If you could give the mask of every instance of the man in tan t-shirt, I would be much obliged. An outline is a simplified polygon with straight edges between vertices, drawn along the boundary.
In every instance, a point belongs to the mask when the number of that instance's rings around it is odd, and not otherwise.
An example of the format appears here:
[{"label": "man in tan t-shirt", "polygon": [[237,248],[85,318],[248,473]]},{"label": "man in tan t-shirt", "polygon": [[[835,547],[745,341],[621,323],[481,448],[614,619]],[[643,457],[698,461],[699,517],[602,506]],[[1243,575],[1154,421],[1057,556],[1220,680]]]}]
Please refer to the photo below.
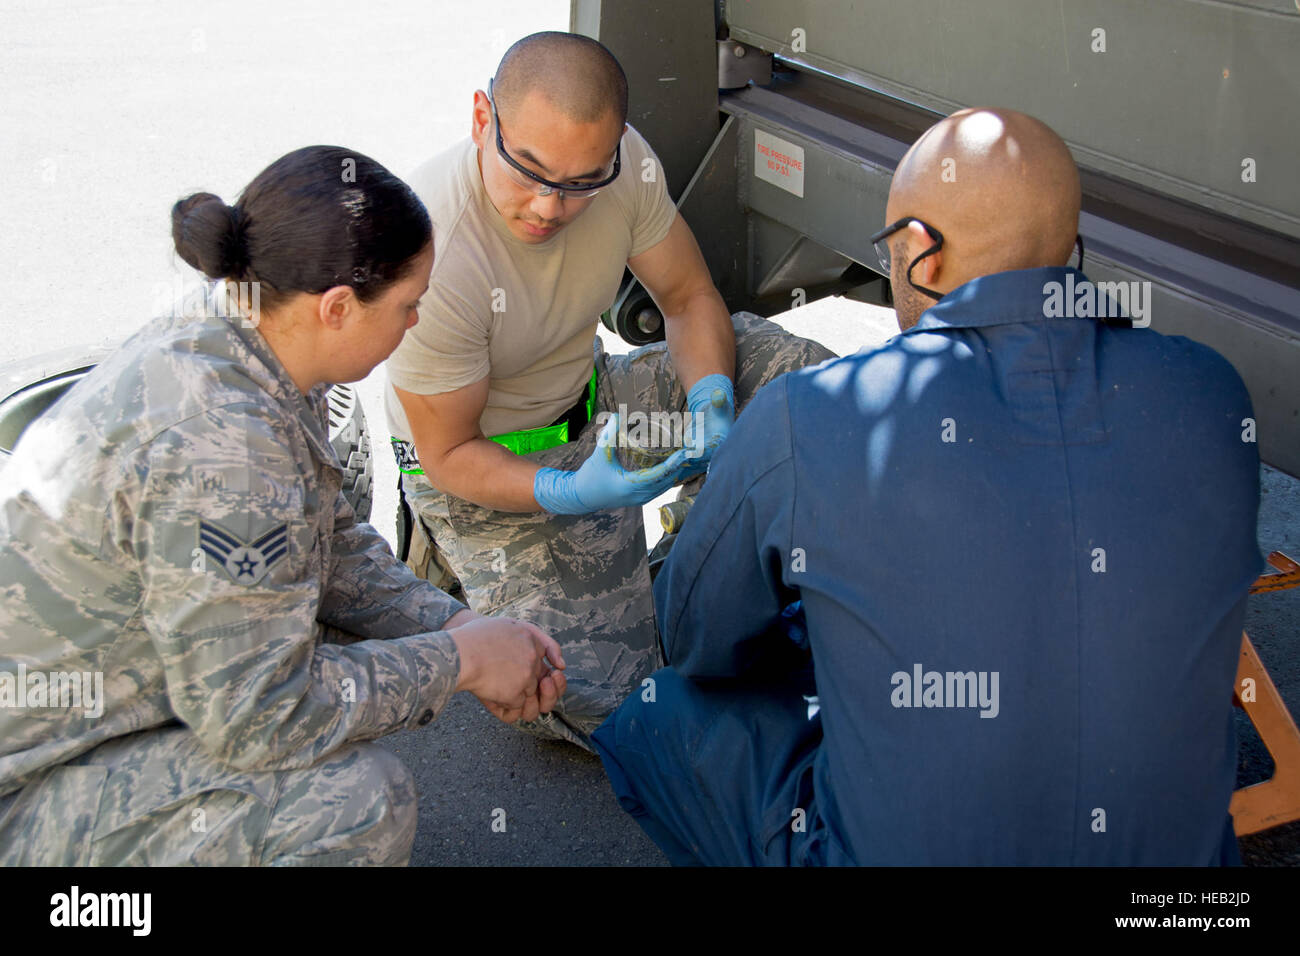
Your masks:
[{"label": "man in tan t-shirt", "polygon": [[[613,56],[594,39],[546,32],[522,39],[506,53],[488,90],[475,92],[470,138],[420,167],[408,181],[427,205],[434,225],[435,263],[418,322],[388,361],[387,412],[414,526],[409,564],[435,580],[449,567],[473,610],[528,620],[556,637],[566,661],[567,692],[555,711],[525,729],[588,747],[587,735],[663,661],[655,625],[640,506],[686,478],[701,474],[737,412],[761,385],[785,371],[822,361],[834,353],[746,312],[730,318],[689,229],[666,192],[661,166],[647,142],[627,124],[627,81]],[[599,316],[616,298],[625,267],[630,268],[664,314],[666,342],[621,356],[606,356],[595,333]],[[613,445],[654,438],[645,427],[652,415],[665,412],[666,461],[640,471],[624,470]]]}]

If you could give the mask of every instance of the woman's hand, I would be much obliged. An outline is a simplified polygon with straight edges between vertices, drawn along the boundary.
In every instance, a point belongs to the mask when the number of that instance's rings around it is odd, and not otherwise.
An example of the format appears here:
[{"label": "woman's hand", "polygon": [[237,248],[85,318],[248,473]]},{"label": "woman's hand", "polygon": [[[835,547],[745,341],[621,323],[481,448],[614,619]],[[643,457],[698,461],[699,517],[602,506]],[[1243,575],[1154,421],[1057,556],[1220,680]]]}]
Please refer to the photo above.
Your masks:
[{"label": "woman's hand", "polygon": [[567,688],[562,670],[565,666],[558,644],[533,624],[508,618],[478,618],[450,631],[460,654],[461,666],[457,689],[472,692],[492,714],[507,723],[532,720],[551,710]]}]

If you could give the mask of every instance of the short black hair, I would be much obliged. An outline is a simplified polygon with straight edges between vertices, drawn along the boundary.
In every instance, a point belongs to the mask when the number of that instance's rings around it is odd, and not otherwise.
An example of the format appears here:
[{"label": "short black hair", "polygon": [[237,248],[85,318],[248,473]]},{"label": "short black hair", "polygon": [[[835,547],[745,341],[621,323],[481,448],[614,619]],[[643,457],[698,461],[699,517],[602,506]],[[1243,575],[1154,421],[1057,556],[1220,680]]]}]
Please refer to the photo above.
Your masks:
[{"label": "short black hair", "polygon": [[501,60],[493,80],[493,93],[499,114],[511,113],[531,91],[540,90],[564,115],[577,122],[589,123],[598,122],[612,110],[621,127],[626,121],[628,109],[628,83],[622,67],[606,47],[594,39],[581,35],[547,30],[527,36],[512,45]]}]

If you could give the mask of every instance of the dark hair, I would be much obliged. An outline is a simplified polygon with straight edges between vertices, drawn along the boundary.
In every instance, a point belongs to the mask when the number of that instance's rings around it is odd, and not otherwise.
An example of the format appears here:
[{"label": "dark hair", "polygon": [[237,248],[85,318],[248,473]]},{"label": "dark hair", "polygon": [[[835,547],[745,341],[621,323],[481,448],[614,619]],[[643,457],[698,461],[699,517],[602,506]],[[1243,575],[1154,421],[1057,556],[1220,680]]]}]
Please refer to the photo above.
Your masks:
[{"label": "dark hair", "polygon": [[432,228],[426,208],[410,187],[375,161],[352,150],[331,146],[308,146],[289,153],[267,167],[244,190],[234,207],[210,193],[200,192],[181,199],[172,207],[172,237],[179,257],[209,277],[258,282],[261,305],[273,310],[294,292],[320,293],[340,284],[352,287],[361,301],[370,302],[407,274],[413,261],[431,240]]},{"label": "dark hair", "polygon": [[526,94],[535,89],[543,91],[549,100],[565,114],[578,122],[598,122],[611,110],[621,126],[626,122],[628,110],[628,83],[623,69],[611,52],[597,40],[583,35],[551,31],[545,31],[527,36],[513,44],[502,57],[493,80],[493,89],[501,115],[511,114],[521,105]]}]

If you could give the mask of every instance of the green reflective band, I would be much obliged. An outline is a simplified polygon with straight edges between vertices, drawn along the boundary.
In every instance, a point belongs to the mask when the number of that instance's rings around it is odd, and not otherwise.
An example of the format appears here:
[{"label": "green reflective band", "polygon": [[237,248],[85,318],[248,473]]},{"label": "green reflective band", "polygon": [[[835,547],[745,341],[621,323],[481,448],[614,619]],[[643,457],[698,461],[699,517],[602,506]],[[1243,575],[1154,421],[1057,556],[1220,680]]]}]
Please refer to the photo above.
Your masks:
[{"label": "green reflective band", "polygon": [[521,430],[490,437],[491,441],[497,442],[516,454],[523,455],[559,446],[568,442],[568,423],[564,422],[557,425]]},{"label": "green reflective band", "polygon": [[[558,424],[529,429],[525,429],[489,437],[492,441],[497,442],[516,454],[523,455],[560,446],[570,441],[568,421],[566,421]],[[596,373],[594,368],[589,382],[586,409],[588,422],[592,419],[596,407],[597,385]]]}]

